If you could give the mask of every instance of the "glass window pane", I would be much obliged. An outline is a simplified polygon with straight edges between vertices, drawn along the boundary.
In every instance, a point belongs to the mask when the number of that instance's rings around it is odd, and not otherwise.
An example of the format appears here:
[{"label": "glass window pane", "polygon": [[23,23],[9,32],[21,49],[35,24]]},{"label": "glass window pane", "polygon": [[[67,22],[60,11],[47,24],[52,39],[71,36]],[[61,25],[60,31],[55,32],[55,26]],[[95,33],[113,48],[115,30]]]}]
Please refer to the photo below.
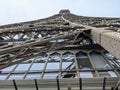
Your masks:
[{"label": "glass window pane", "polygon": [[112,64],[115,68],[119,68],[120,66],[120,60],[117,60],[113,55],[109,53],[105,53],[105,57],[109,60],[110,64]]},{"label": "glass window pane", "polygon": [[9,80],[13,80],[14,79],[18,80],[23,78],[24,74],[11,74],[9,78]]},{"label": "glass window pane", "polygon": [[28,70],[28,69],[30,65],[31,64],[19,64],[15,70],[16,71],[24,71]]},{"label": "glass window pane", "polygon": [[102,77],[110,77],[110,75],[107,71],[105,72],[99,72],[99,76]]},{"label": "glass window pane", "polygon": [[79,69],[88,69],[88,70],[92,69],[92,66],[90,61],[86,53],[84,53],[80,52],[76,54],[77,61]]},{"label": "glass window pane", "polygon": [[64,61],[71,61],[75,58],[73,53],[70,52],[66,52],[66,53],[62,55],[63,62]]},{"label": "glass window pane", "polygon": [[30,70],[31,71],[43,70],[43,68],[45,64],[46,63],[33,63],[33,64]]},{"label": "glass window pane", "polygon": [[100,77],[117,77],[117,76],[114,71],[103,71],[99,72]]},{"label": "glass window pane", "polygon": [[61,60],[60,55],[61,54],[54,52],[56,53],[51,54],[49,58],[49,62],[52,61],[60,61]]},{"label": "glass window pane", "polygon": [[41,75],[40,73],[35,73],[33,74],[27,74],[27,75],[25,79],[40,79]]},{"label": "glass window pane", "polygon": [[108,72],[111,76],[112,77],[117,77],[117,76],[114,71],[108,71]]},{"label": "glass window pane", "polygon": [[83,78],[93,78],[94,77],[92,72],[80,72],[80,77]]},{"label": "glass window pane", "polygon": [[107,69],[111,69],[111,67],[109,65],[105,60],[105,59],[101,54],[97,53],[93,52],[95,53],[92,53],[90,54],[93,62],[96,68],[100,68],[103,69],[101,68]]},{"label": "glass window pane", "polygon": [[62,70],[66,70],[73,62],[62,62]]},{"label": "glass window pane", "polygon": [[48,62],[46,69],[47,70],[51,70],[49,69],[56,70],[57,69],[58,71],[59,67],[59,64],[61,63],[57,62]]},{"label": "glass window pane", "polygon": [[35,61],[36,63],[41,62],[45,62],[47,60],[47,56],[45,55],[43,56],[37,56],[35,59]]},{"label": "glass window pane", "polygon": [[16,65],[12,65],[14,66],[7,67],[1,70],[1,73],[3,73],[7,72],[8,73],[13,70]]},{"label": "glass window pane", "polygon": [[59,73],[45,73],[43,78],[46,79],[53,79],[57,78],[58,74]]},{"label": "glass window pane", "polygon": [[8,75],[9,74],[0,74],[0,80],[5,80]]}]

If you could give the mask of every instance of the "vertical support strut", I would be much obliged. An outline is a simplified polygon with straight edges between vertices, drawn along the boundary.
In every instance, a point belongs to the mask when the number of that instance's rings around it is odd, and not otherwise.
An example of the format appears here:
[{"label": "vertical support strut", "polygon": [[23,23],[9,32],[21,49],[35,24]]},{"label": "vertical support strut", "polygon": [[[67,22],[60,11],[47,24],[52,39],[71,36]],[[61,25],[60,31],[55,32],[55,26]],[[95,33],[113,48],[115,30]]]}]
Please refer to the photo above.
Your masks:
[{"label": "vertical support strut", "polygon": [[106,82],[106,78],[107,80],[106,76],[103,81],[103,90],[105,90]]},{"label": "vertical support strut", "polygon": [[56,78],[57,84],[57,90],[60,90],[59,80],[60,79]]},{"label": "vertical support strut", "polygon": [[62,52],[60,55],[60,64],[59,69],[59,73],[58,77],[61,78],[62,74]]},{"label": "vertical support strut", "polygon": [[13,80],[13,83],[15,90],[18,90],[15,80]]},{"label": "vertical support strut", "polygon": [[79,78],[79,86],[80,90],[82,90],[82,78]]},{"label": "vertical support strut", "polygon": [[77,71],[77,77],[80,78],[79,67],[78,68],[77,58],[75,52],[74,53],[74,58],[75,64]]},{"label": "vertical support strut", "polygon": [[35,80],[34,78],[36,90],[38,90],[38,86],[36,78]]},{"label": "vertical support strut", "polygon": [[49,59],[50,55],[48,54],[46,62],[45,62],[43,70],[41,75],[41,79],[43,79],[46,68],[49,61]]},{"label": "vertical support strut", "polygon": [[111,90],[114,90],[113,86],[112,88],[111,86]]},{"label": "vertical support strut", "polygon": [[120,85],[120,78],[114,88],[114,90],[118,90],[118,86]]},{"label": "vertical support strut", "polygon": [[118,87],[115,89],[118,90]]}]

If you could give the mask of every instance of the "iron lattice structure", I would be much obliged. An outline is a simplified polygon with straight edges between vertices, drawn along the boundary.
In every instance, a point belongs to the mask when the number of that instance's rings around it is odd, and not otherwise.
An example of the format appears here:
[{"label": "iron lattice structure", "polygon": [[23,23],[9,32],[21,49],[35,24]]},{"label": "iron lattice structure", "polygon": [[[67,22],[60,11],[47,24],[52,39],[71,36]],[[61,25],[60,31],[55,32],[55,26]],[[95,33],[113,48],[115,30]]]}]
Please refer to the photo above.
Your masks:
[{"label": "iron lattice structure", "polygon": [[27,90],[27,89],[31,90],[46,89],[52,89],[56,90],[65,89],[72,90],[70,89],[89,90],[118,90],[120,81],[119,78],[120,74],[120,67],[119,60],[109,53],[110,50],[106,50],[98,44],[101,44],[101,33],[99,34],[100,38],[97,43],[94,33],[94,29],[100,29],[102,33],[106,32],[103,28],[107,30],[107,32],[115,32],[119,31],[120,23],[120,18],[106,18],[78,16],[73,14],[71,14],[69,10],[62,10],[57,14],[47,18],[34,21],[25,22],[19,23],[0,26],[0,70],[1,68],[0,75],[0,79],[2,80],[0,83],[0,88],[5,90],[9,87],[10,90],[17,90],[22,89]]}]

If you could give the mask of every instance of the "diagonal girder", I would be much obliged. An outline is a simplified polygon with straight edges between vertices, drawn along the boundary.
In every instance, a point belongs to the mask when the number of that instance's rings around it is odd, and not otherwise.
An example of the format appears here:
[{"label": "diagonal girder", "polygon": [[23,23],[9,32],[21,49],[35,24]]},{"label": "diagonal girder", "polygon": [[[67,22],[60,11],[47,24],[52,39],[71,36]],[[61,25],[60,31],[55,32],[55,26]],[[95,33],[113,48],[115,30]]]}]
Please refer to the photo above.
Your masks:
[{"label": "diagonal girder", "polygon": [[[24,58],[29,58],[31,56],[36,56],[36,54],[40,54],[44,52],[47,53],[47,52],[55,50],[63,47],[67,45],[71,45],[82,40],[85,37],[78,37],[79,35],[80,34],[84,32],[85,31],[87,30],[86,29],[82,30],[78,30],[73,32],[68,32],[64,34],[57,34],[50,37],[44,37],[40,39],[32,40],[27,41],[20,45],[11,45],[11,46],[9,45],[8,47],[6,46],[1,47],[0,51],[0,55],[8,54],[12,54],[13,55],[8,58],[4,60],[0,61],[1,67],[0,65],[0,69],[6,67],[10,65],[16,64],[18,62],[26,60],[28,60]],[[64,41],[60,42],[58,41],[62,39],[62,40]],[[24,50],[26,49],[26,51],[22,52],[20,51]],[[16,54],[17,53],[19,54]]]},{"label": "diagonal girder", "polygon": [[11,46],[7,48],[2,48],[1,46],[0,55],[2,54],[5,54],[10,52],[19,50],[20,49],[33,46],[43,44],[49,42],[49,41],[58,39],[65,38],[70,39],[68,38],[80,32],[83,32],[81,31],[76,31],[74,32],[69,32],[65,34],[67,35],[61,34],[63,35],[60,34],[54,35],[51,37],[44,37],[40,39],[35,40],[31,40],[20,45],[11,45]]},{"label": "diagonal girder", "polygon": [[[17,64],[19,61],[19,63],[23,61],[27,60],[31,58],[31,56],[34,57],[38,55],[42,55],[40,54],[45,53],[58,49],[59,49],[69,44],[70,46],[71,42],[70,41],[61,43],[56,44],[53,48],[52,45],[48,46],[42,48],[37,50],[38,51],[30,50],[29,51],[24,53],[24,54],[18,56],[18,53],[16,57],[15,55],[16,58],[12,57],[1,62],[1,66],[0,69],[11,65]],[[72,41],[72,43],[73,43],[73,42]],[[13,58],[14,58],[14,59],[13,60]]]}]

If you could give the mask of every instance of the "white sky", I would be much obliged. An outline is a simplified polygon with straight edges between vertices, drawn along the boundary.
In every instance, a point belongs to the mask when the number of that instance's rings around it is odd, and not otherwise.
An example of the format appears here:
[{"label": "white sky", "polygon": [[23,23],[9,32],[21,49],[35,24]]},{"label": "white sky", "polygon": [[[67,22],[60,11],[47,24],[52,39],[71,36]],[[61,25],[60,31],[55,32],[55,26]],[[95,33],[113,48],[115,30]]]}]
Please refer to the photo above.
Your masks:
[{"label": "white sky", "polygon": [[120,17],[120,0],[0,0],[0,25],[2,25],[12,23],[27,21],[39,19],[51,16],[52,15],[56,14],[62,9],[68,9],[74,14],[85,16],[92,16],[109,17]]}]

